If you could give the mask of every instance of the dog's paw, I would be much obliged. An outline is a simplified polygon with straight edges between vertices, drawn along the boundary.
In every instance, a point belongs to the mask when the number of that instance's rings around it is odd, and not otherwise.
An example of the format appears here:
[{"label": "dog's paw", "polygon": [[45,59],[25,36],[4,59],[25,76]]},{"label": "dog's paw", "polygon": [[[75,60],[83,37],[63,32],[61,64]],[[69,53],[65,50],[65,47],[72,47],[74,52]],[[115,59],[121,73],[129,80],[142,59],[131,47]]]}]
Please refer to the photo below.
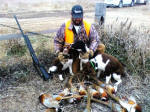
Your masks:
[{"label": "dog's paw", "polygon": [[59,78],[62,82],[64,80],[62,76],[62,74],[61,75],[60,73]]},{"label": "dog's paw", "polygon": [[55,66],[53,66],[49,68],[48,73],[55,72],[57,69],[57,67]]}]

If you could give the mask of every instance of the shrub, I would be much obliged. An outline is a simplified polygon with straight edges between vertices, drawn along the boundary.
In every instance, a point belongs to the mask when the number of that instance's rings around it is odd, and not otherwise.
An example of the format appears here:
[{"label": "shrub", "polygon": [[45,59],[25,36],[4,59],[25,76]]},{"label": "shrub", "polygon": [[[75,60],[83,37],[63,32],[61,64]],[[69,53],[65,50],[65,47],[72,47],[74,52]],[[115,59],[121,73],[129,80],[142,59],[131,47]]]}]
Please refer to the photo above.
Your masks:
[{"label": "shrub", "polygon": [[[106,46],[106,52],[116,57],[123,63],[126,65],[127,70],[133,74],[141,74],[143,75],[149,73],[150,63],[150,44],[149,46],[150,41],[149,37],[150,37],[149,31],[146,30],[140,27],[141,28],[136,28],[132,27],[132,22],[129,22],[128,19],[124,22],[122,22],[119,24],[118,24],[116,19],[116,22],[113,22],[113,25],[108,25],[103,28],[103,29],[97,25],[96,24],[96,29],[98,30],[102,43],[104,43]],[[117,24],[114,24],[115,23]]]},{"label": "shrub", "polygon": [[7,55],[10,56],[15,56],[13,55],[22,56],[26,53],[27,49],[26,45],[23,43],[22,43],[20,39],[15,39],[13,40],[9,40],[6,42],[7,46],[6,44],[6,49],[9,49],[7,51]]}]

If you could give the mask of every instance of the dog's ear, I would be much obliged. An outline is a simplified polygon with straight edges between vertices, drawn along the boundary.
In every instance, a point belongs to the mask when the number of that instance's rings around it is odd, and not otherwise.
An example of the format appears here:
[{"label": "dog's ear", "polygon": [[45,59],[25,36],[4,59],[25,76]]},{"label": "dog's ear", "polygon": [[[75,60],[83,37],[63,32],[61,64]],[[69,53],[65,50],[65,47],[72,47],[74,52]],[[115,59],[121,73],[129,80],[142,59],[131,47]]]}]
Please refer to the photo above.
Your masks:
[{"label": "dog's ear", "polygon": [[99,44],[97,48],[97,51],[100,53],[105,53],[105,49],[106,49],[104,44]]}]

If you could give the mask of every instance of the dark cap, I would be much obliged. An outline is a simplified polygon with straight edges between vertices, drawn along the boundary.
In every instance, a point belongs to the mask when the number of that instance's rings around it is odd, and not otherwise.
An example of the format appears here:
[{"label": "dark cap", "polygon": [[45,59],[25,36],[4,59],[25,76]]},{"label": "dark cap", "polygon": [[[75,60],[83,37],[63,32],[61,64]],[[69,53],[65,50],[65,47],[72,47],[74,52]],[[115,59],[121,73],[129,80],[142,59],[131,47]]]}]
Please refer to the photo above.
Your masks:
[{"label": "dark cap", "polygon": [[78,5],[74,5],[72,8],[72,12],[71,13],[73,18],[83,18],[83,10],[82,6]]}]

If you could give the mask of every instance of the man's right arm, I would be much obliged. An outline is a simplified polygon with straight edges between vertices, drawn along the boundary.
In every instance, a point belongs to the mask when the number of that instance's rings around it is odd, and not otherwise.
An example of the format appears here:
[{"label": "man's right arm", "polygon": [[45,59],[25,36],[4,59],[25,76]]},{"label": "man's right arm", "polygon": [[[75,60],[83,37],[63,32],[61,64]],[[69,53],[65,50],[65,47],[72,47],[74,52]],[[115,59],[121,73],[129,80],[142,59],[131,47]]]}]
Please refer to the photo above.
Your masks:
[{"label": "man's right arm", "polygon": [[62,52],[64,44],[65,32],[65,22],[64,25],[63,23],[57,32],[55,37],[54,38],[54,49],[56,54],[59,54],[57,53]]}]

